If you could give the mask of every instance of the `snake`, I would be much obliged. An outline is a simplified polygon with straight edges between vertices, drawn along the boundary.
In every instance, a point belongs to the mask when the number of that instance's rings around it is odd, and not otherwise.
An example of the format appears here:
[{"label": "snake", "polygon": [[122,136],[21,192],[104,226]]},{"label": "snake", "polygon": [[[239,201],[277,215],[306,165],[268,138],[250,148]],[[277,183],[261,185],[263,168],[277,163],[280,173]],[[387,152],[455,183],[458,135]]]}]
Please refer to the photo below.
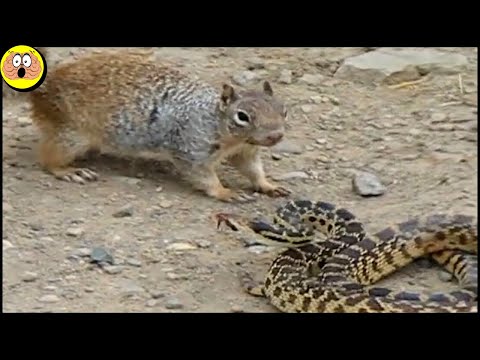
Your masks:
[{"label": "snake", "polygon": [[[216,213],[217,229],[224,224],[230,229],[254,237],[257,242],[266,245],[281,246],[281,250],[271,263],[262,284],[258,285],[248,273],[241,274],[243,286],[250,295],[266,297],[272,305],[282,312],[299,313],[466,313],[477,312],[477,221],[475,217],[463,214],[434,213],[426,216],[412,216],[402,222],[392,223],[379,232],[368,233],[366,228],[350,210],[326,201],[292,200],[276,209],[272,222],[262,219],[245,217],[230,213]],[[377,282],[420,258],[427,258],[441,266],[459,282],[460,288],[454,291],[425,294],[417,292],[395,290],[385,287],[374,286]]]}]

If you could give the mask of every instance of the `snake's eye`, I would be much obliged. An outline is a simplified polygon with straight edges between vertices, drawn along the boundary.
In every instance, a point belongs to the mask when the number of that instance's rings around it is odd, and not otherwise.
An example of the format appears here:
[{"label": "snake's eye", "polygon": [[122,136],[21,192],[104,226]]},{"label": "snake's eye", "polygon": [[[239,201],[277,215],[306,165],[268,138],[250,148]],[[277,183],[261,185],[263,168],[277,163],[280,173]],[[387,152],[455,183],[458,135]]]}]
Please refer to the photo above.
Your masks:
[{"label": "snake's eye", "polygon": [[240,110],[235,114],[234,118],[234,122],[235,120],[236,124],[242,127],[244,127],[248,125],[250,121],[250,117],[249,116],[246,112]]}]

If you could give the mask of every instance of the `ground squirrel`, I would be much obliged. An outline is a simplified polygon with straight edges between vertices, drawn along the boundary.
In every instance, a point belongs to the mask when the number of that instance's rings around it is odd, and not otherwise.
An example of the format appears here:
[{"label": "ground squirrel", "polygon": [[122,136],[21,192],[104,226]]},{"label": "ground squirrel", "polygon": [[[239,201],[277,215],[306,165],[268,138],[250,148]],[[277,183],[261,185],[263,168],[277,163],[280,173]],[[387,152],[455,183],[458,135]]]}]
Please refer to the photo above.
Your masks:
[{"label": "ground squirrel", "polygon": [[30,93],[33,120],[42,133],[39,149],[39,161],[44,169],[59,179],[79,183],[96,180],[99,175],[87,168],[75,168],[70,165],[76,158],[90,150],[135,155],[145,151],[166,156],[194,187],[217,199],[225,201],[252,199],[247,194],[224,187],[216,174],[216,168],[223,159],[229,159],[230,163],[248,178],[256,191],[273,196],[287,196],[291,191],[267,180],[259,152],[259,146],[273,146],[282,140],[287,113],[285,104],[275,97],[270,83],[266,80],[259,89],[241,91],[227,84],[217,88],[166,64],[162,64],[146,55],[121,51],[87,55],[71,63],[66,63],[49,70],[45,82],[37,89]]}]

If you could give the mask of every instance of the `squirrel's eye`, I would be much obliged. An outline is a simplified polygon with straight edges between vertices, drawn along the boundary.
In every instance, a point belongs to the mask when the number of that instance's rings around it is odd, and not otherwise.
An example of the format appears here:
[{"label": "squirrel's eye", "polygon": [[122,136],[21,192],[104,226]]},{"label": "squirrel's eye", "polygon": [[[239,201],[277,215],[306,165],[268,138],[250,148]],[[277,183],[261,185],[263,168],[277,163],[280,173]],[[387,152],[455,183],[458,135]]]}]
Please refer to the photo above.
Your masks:
[{"label": "squirrel's eye", "polygon": [[234,119],[238,126],[247,126],[250,120],[249,115],[242,111],[238,111],[235,115],[235,117]]}]

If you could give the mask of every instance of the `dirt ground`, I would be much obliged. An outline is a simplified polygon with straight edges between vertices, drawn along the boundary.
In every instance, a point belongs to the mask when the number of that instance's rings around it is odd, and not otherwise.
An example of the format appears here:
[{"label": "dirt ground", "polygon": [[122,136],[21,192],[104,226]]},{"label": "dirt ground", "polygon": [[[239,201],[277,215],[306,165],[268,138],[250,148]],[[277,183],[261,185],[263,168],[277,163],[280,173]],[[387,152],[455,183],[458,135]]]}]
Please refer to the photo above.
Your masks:
[{"label": "dirt ground", "polygon": [[[3,312],[276,312],[265,300],[250,296],[242,290],[237,274],[239,270],[249,271],[260,281],[275,253],[272,249],[260,246],[248,247],[238,234],[218,230],[209,216],[218,211],[268,215],[287,200],[258,196],[256,202],[244,204],[223,204],[197,193],[180,180],[169,165],[152,160],[120,159],[105,155],[89,159],[89,166],[101,175],[100,181],[81,186],[58,181],[39,169],[34,151],[39,135],[31,122],[28,104],[6,97],[3,109]],[[280,182],[294,191],[291,198],[305,198],[329,201],[350,209],[373,231],[415,215],[441,211],[477,215],[477,51],[472,48],[448,48],[442,50],[464,54],[471,62],[462,75],[462,94],[458,75],[436,75],[413,88],[394,89],[337,79],[332,75],[343,59],[370,50],[363,48],[158,48],[155,54],[219,85],[250,68],[257,76],[254,87],[264,79],[270,80],[275,90],[288,104],[290,113],[286,149],[264,151],[265,166],[270,177],[286,177]],[[412,265],[381,282],[396,288],[435,291],[454,288],[457,284],[443,280],[440,269],[422,263]],[[364,198],[353,192],[351,176],[354,170],[368,171],[378,176],[387,189],[383,196]],[[89,261],[89,252],[95,248],[107,249],[115,263],[105,270]],[[88,52],[83,48],[52,48],[51,69],[55,63]],[[226,185],[248,187],[246,181],[226,166],[221,173]],[[307,82],[300,80],[304,74],[323,75],[322,81]],[[278,80],[284,68],[292,71],[289,85]],[[126,207],[130,216],[118,217],[113,214]]]}]

